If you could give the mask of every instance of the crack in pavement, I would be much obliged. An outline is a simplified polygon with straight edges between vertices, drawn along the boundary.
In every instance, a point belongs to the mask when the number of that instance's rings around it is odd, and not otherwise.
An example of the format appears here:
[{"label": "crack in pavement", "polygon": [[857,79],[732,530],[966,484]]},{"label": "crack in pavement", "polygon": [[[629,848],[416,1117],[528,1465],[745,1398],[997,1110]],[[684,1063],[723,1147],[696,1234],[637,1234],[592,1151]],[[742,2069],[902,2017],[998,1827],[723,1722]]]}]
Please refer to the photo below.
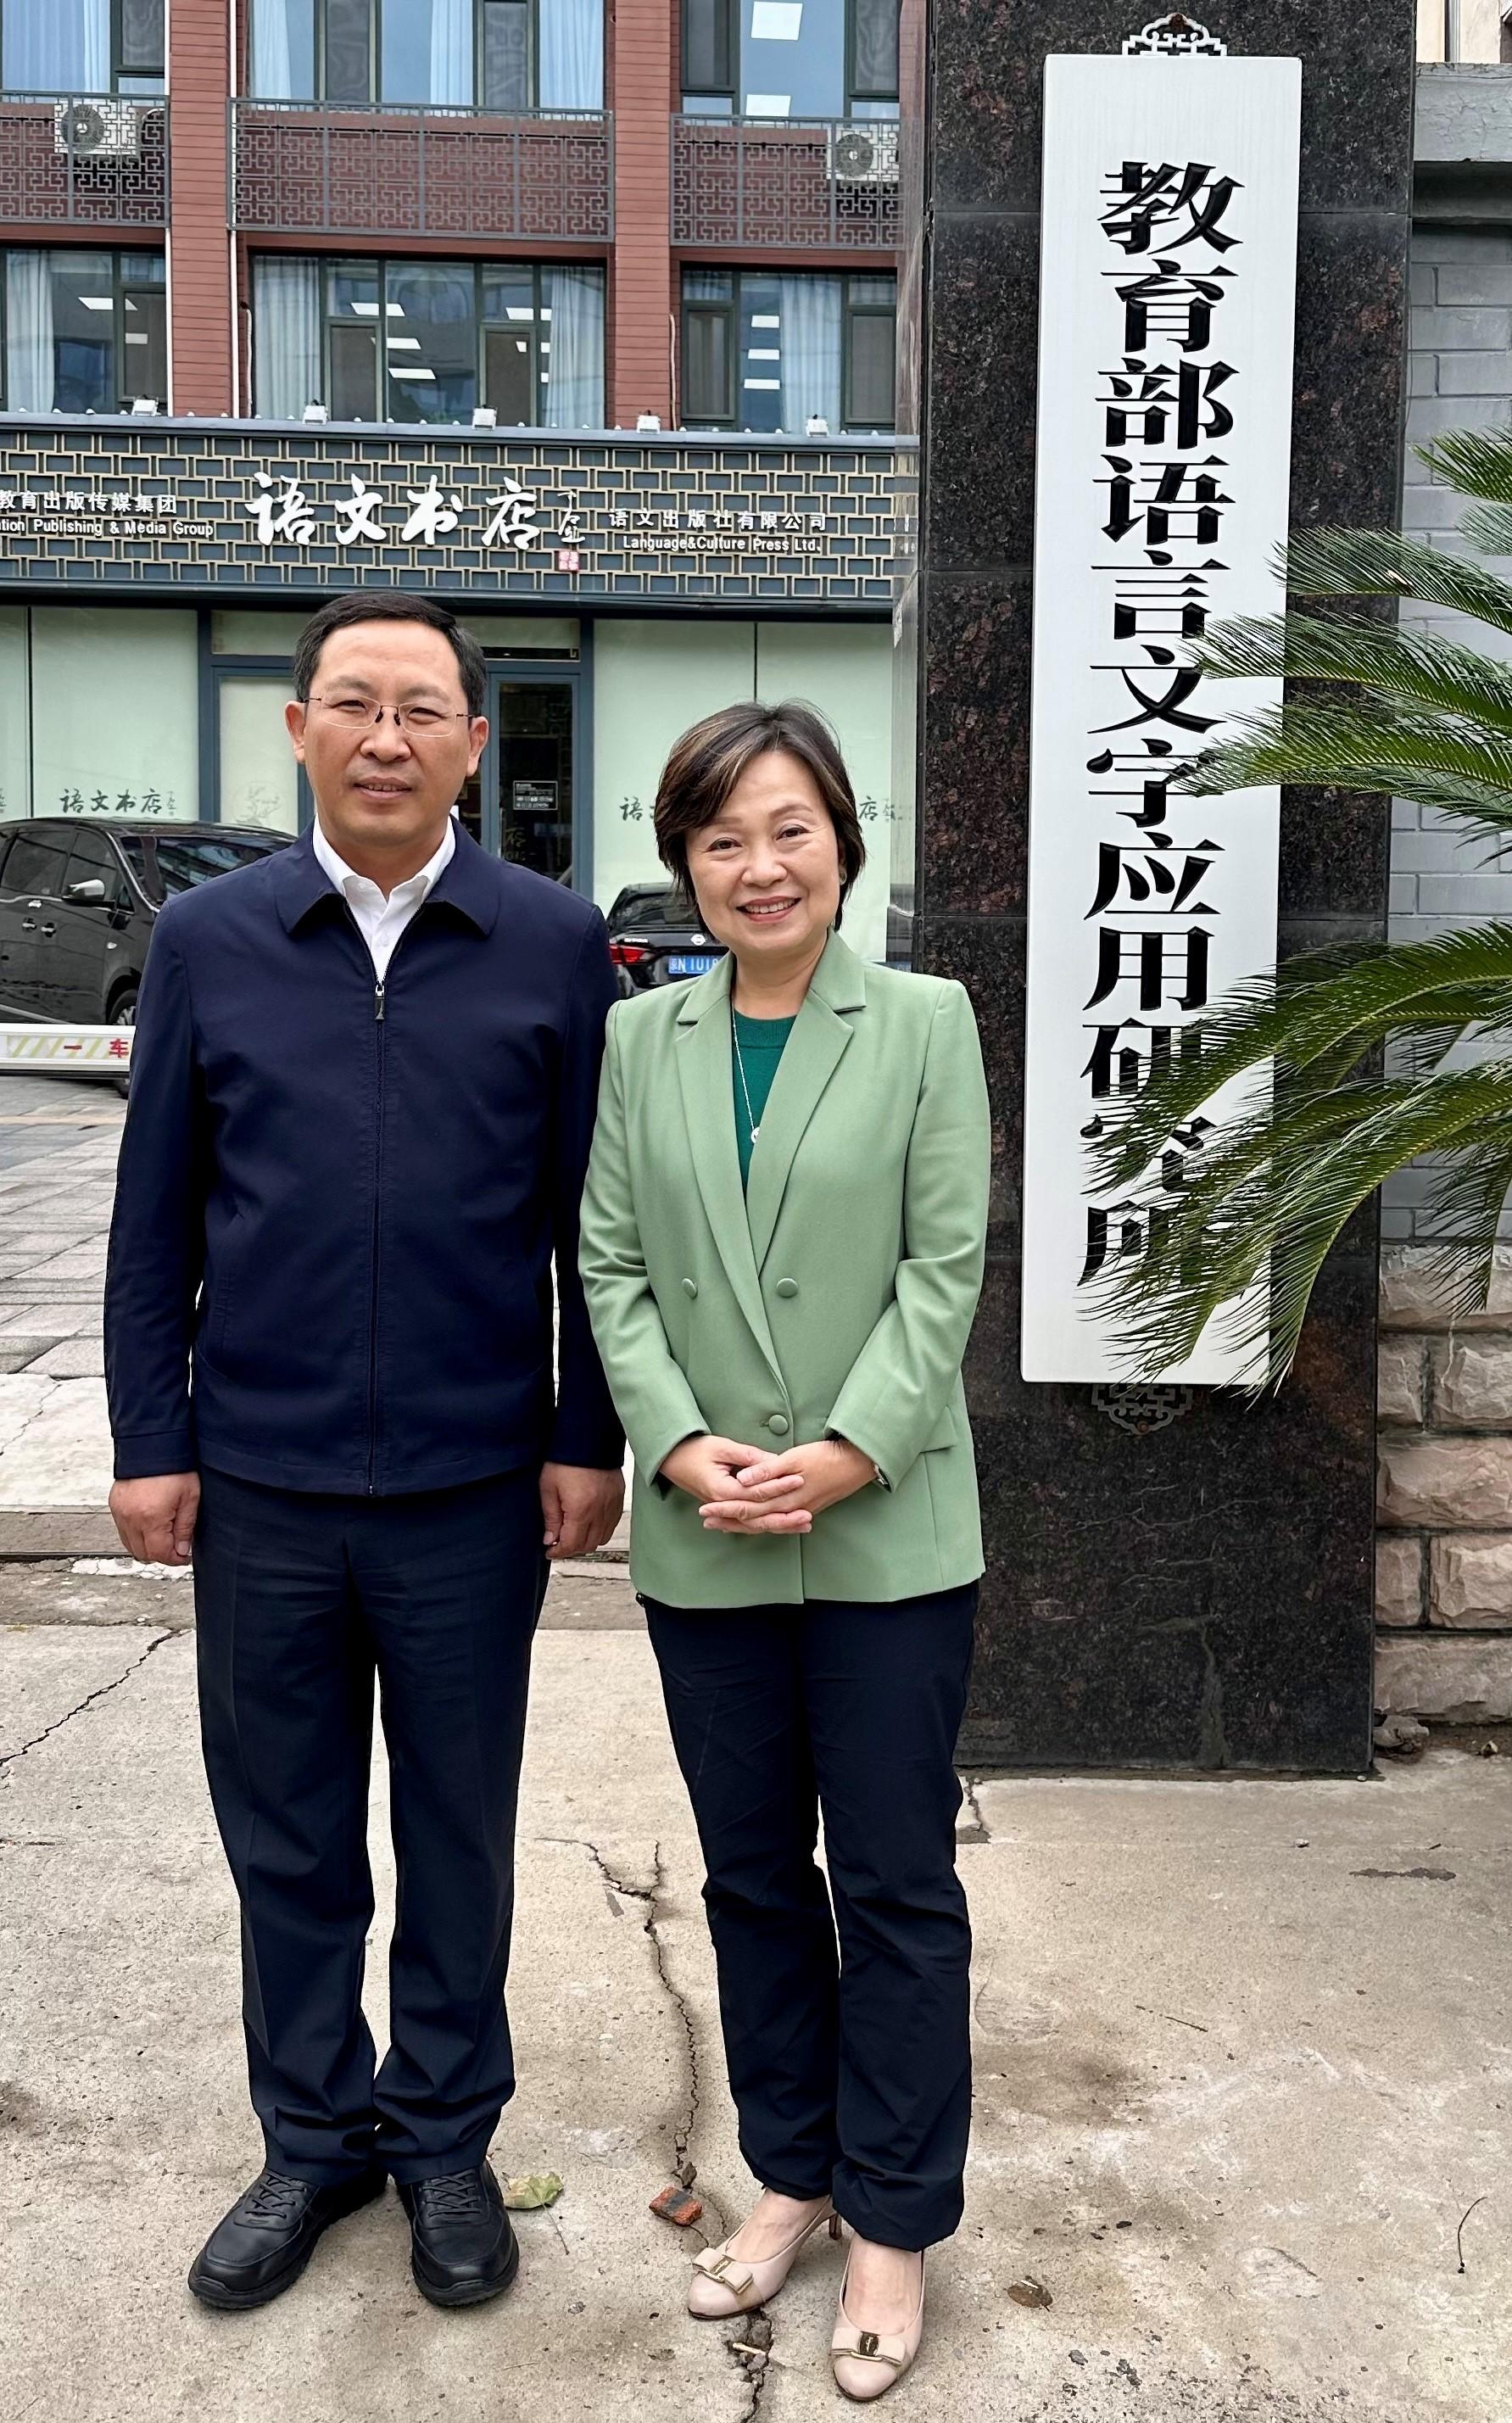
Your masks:
[{"label": "crack in pavement", "polygon": [[992,1841],[992,1837],[984,1816],[977,1795],[976,1783],[969,1778],[963,1775],[958,1778],[965,1802],[972,1820],[972,1826],[957,1833],[957,1844],[970,1844]]},{"label": "crack in pavement", "polygon": [[11,1751],[0,1755],[0,1772],[18,1762],[93,1705],[118,1689],[134,1674],[165,1641],[180,1637],[174,1629],[164,1629],[120,1674],[92,1690],[75,1706],[45,1727],[41,1732]]},{"label": "crack in pavement", "polygon": [[[701,2072],[698,2035],[687,2001],[671,1977],[660,1928],[659,1903],[666,1887],[666,1872],[659,1840],[654,1846],[651,1883],[635,1884],[614,1873],[597,1845],[585,1838],[544,1837],[540,1839],[587,1850],[613,1903],[613,1895],[640,1904],[644,1908],[643,1930],[652,1946],[658,1980],[680,2020],[685,2040],[687,2101],[682,2113],[671,2119],[674,2175],[680,2176],[690,2167],[690,2149],[701,2102]],[[722,2223],[716,2202],[705,2191],[703,2202]]]},{"label": "crack in pavement", "polygon": [[[671,1977],[661,1934],[660,1904],[667,1879],[660,1841],[654,1845],[651,1883],[636,1884],[615,1873],[597,1845],[585,1838],[544,1837],[540,1839],[587,1850],[595,1866],[616,1915],[620,1915],[615,1897],[640,1904],[644,1909],[643,1930],[653,1949],[658,1981],[682,2023],[686,2054],[687,2103],[671,2123],[675,2175],[689,2185],[697,2175],[690,2153],[701,2103],[701,2073],[698,2035],[687,2000]],[[771,2358],[772,2322],[763,2308],[732,2316],[735,2336],[724,2343],[750,2394],[735,2423],[757,2423]],[[715,2234],[697,2224],[689,2225],[688,2235],[708,2247],[732,2234],[719,2206],[704,2185],[700,2187],[706,2213],[715,2223]]]}]

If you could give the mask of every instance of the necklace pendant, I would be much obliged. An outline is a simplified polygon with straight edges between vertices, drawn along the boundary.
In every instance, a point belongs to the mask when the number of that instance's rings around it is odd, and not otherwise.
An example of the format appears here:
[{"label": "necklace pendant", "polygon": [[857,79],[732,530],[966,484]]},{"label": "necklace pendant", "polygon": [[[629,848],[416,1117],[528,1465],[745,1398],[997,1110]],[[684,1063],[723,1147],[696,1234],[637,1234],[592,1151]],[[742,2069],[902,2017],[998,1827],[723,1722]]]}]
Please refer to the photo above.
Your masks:
[{"label": "necklace pendant", "polygon": [[761,1131],[759,1125],[750,1129],[750,1140],[753,1144],[758,1138]]}]

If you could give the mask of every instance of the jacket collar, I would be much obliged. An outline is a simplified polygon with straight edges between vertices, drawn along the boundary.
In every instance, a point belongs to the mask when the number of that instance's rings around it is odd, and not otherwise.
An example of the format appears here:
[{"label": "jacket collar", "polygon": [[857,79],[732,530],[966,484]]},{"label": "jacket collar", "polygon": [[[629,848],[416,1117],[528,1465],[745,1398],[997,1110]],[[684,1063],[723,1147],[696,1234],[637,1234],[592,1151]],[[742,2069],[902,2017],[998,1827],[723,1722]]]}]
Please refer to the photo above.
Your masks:
[{"label": "jacket collar", "polygon": [[[455,831],[455,849],[424,903],[425,911],[440,903],[457,911],[483,936],[491,932],[499,913],[498,887],[492,861],[458,821]],[[311,832],[307,831],[290,847],[275,854],[271,872],[280,921],[291,934],[296,932],[309,916],[328,903],[341,904],[341,896],[316,858]]]},{"label": "jacket collar", "polygon": [[[862,1009],[866,1001],[865,964],[832,928],[811,982],[806,1007],[815,999],[835,1012]],[[728,952],[713,970],[688,986],[676,1020],[680,1027],[697,1024],[711,1008],[729,1005],[733,980],[734,958]]]},{"label": "jacket collar", "polygon": [[730,1013],[733,963],[730,957],[690,987],[678,1014],[679,1067],[694,1172],[721,1259],[751,1329],[775,1370],[777,1358],[763,1302],[761,1278],[797,1148],[852,1035],[847,1013],[865,1008],[865,964],[832,931],[778,1069],[751,1162],[748,1193],[742,1196],[734,1128]]}]

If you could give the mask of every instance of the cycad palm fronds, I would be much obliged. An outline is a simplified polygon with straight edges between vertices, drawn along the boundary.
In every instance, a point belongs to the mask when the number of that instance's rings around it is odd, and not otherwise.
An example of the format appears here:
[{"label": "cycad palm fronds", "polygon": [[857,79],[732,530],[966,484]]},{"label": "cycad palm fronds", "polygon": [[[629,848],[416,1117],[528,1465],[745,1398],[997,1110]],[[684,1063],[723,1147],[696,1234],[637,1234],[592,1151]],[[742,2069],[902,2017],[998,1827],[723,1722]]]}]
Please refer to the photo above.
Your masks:
[{"label": "cycad palm fronds", "polygon": [[[1140,1254],[1115,1259],[1101,1285],[1130,1371],[1154,1378],[1189,1355],[1209,1321],[1248,1357],[1246,1388],[1278,1385],[1292,1363],[1319,1267],[1349,1218],[1388,1177],[1426,1155],[1435,1165],[1425,1210],[1452,1306],[1465,1312],[1485,1302],[1499,1224],[1512,1180],[1512,924],[1491,924],[1407,945],[1374,943],[1309,954],[1224,997],[1200,1022],[1200,1051],[1189,1048],[1108,1118],[1091,1157],[1097,1189],[1139,1189],[1175,1131],[1229,1085],[1231,1102],[1203,1152],[1182,1156],[1190,1179],[1173,1203],[1142,1225]],[[1326,603],[1273,620],[1238,620],[1218,626],[1192,654],[1205,672],[1222,677],[1283,676],[1304,689],[1273,712],[1247,719],[1186,768],[1172,786],[1201,797],[1280,783],[1399,796],[1454,816],[1501,852],[1512,829],[1512,666],[1421,628],[1395,629],[1362,615],[1358,601],[1389,596],[1444,609],[1512,635],[1512,587],[1488,567],[1386,532],[1334,531],[1295,536],[1284,564],[1291,594]],[[1512,555],[1512,432],[1467,432],[1419,450],[1444,483],[1478,502],[1460,526],[1474,546]]]}]

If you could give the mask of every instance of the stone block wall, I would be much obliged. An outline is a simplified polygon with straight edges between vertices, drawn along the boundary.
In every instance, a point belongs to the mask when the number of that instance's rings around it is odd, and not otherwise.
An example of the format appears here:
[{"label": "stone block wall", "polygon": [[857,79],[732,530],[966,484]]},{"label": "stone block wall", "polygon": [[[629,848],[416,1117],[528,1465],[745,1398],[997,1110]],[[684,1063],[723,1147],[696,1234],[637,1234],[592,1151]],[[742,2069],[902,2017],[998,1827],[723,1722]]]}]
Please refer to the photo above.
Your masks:
[{"label": "stone block wall", "polygon": [[1382,1263],[1378,1400],[1380,1477],[1377,1562],[1378,1703],[1388,1712],[1410,1712],[1430,1722],[1483,1723],[1512,1716],[1512,1249],[1502,1249],[1488,1309],[1455,1322],[1441,1278],[1425,1246],[1389,1247]]},{"label": "stone block wall", "polygon": [[[1426,1248],[1425,1172],[1409,1169],[1384,1191],[1378,1417],[1380,1461],[1377,1572],[1377,1705],[1439,1724],[1512,1720],[1512,1245],[1503,1250],[1488,1311],[1455,1322]],[[1432,220],[1414,229],[1409,444],[1451,428],[1512,424],[1512,225],[1454,226]],[[1390,926],[1394,939],[1416,939],[1486,918],[1512,916],[1512,862],[1486,863],[1486,845],[1435,812],[1399,801],[1394,811]],[[1454,526],[1463,506],[1410,452],[1405,467],[1404,529],[1437,547],[1459,548]],[[1512,659],[1512,638],[1415,607],[1403,617]]]}]

